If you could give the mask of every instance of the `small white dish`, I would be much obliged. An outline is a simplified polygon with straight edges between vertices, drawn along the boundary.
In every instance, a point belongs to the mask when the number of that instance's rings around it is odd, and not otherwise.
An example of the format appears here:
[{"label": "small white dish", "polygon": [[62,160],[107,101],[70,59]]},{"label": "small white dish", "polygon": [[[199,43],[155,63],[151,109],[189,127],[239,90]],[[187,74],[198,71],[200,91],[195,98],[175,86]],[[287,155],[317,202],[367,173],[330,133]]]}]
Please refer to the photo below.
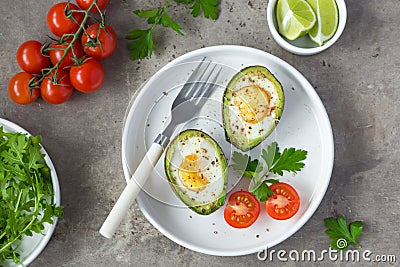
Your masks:
[{"label": "small white dish", "polygon": [[[200,60],[205,57],[213,62],[225,65],[228,73],[221,74],[220,87],[215,91],[197,116],[174,131],[173,137],[181,130],[191,128],[201,129],[211,135],[221,147],[230,162],[230,145],[225,139],[221,113],[221,103],[224,88],[235,73],[246,66],[262,65],[268,68],[282,84],[285,95],[285,106],[281,120],[274,132],[261,144],[250,152],[253,156],[260,153],[257,150],[276,140],[281,148],[292,147],[308,150],[305,168],[295,176],[286,173],[281,179],[295,187],[301,198],[300,210],[294,217],[285,221],[277,221],[269,217],[263,208],[259,218],[251,227],[244,229],[236,229],[229,226],[224,219],[224,207],[207,216],[198,215],[182,204],[171,189],[164,171],[164,155],[162,156],[136,200],[145,217],[164,235],[182,246],[201,253],[222,256],[236,256],[254,253],[276,245],[288,238],[303,226],[314,213],[324,196],[330,180],[334,157],[334,144],[331,126],[323,104],[314,89],[304,76],[286,62],[266,52],[248,47],[224,45],[195,50],[170,62],[149,79],[137,92],[127,110],[122,139],[122,160],[125,177],[127,182],[154,139],[161,130],[169,115],[171,106],[180,88]],[[228,181],[228,197],[234,191],[248,188],[248,179],[244,178],[237,182],[240,175],[230,169]]]},{"label": "small white dish", "polygon": [[343,32],[346,24],[347,16],[347,10],[346,5],[344,0],[336,0],[337,5],[339,14],[339,22],[337,30],[333,37],[324,44],[320,46],[311,41],[307,34],[297,39],[292,41],[288,40],[279,34],[278,30],[278,26],[276,18],[276,5],[278,0],[269,0],[267,7],[267,23],[273,38],[281,47],[290,52],[295,54],[302,55],[313,55],[321,52],[327,49],[335,43],[339,38]]},{"label": "small white dish", "polygon": [[[55,217],[53,217],[53,224],[45,223],[44,227],[43,234],[39,234],[33,233],[33,237],[25,236],[22,241],[20,246],[17,251],[20,255],[20,259],[23,265],[23,266],[27,266],[33,262],[40,254],[44,249],[49,241],[55,229],[58,219]],[[54,202],[56,206],[60,206],[61,201],[61,197],[58,178],[55,168],[47,152],[46,152],[42,146],[42,151],[45,155],[45,160],[47,164],[50,169],[54,193]],[[18,125],[14,123],[4,119],[0,118],[0,126],[3,126],[4,131],[11,132],[18,132],[30,135],[30,133]],[[0,266],[8,267],[21,266],[16,264],[12,260],[8,260],[3,263],[0,262]]]}]

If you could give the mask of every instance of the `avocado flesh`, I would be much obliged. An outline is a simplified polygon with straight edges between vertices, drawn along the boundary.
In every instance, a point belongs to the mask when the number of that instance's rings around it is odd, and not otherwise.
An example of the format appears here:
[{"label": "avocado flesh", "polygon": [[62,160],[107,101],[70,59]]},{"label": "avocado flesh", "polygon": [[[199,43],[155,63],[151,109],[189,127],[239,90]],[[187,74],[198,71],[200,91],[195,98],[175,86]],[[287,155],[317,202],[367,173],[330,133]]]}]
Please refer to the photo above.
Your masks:
[{"label": "avocado flesh", "polygon": [[[192,210],[197,213],[201,215],[206,215],[210,214],[218,209],[225,203],[226,195],[227,180],[228,178],[227,161],[223,152],[219,145],[213,140],[210,136],[203,132],[198,130],[186,130],[182,132],[172,141],[167,149],[164,163],[165,171],[167,177],[170,185],[172,189],[178,198]],[[219,165],[222,170],[223,177],[218,179],[223,179],[222,187],[220,190],[220,194],[213,197],[213,200],[206,203],[202,203],[191,197],[182,190],[182,185],[177,184],[177,179],[181,179],[171,174],[171,168],[177,168],[172,166],[172,160],[174,153],[179,152],[177,148],[180,141],[191,137],[199,137],[204,139],[208,141],[212,145],[216,152],[216,158],[218,159]]]},{"label": "avocado flesh", "polygon": [[[284,106],[284,96],[283,89],[280,83],[268,69],[262,66],[251,66],[243,69],[239,72],[231,79],[226,88],[223,97],[223,121],[226,140],[242,151],[247,151],[258,145],[272,133],[281,118]],[[245,131],[240,131],[240,129],[245,123],[239,126],[235,125],[232,121],[232,116],[239,116],[232,113],[230,106],[232,104],[231,100],[234,93],[238,91],[236,84],[242,82],[242,84],[244,79],[248,79],[255,83],[259,80],[268,80],[271,85],[273,85],[273,93],[275,97],[275,108],[271,115],[274,122],[267,127],[262,129],[257,136],[248,136]]]}]

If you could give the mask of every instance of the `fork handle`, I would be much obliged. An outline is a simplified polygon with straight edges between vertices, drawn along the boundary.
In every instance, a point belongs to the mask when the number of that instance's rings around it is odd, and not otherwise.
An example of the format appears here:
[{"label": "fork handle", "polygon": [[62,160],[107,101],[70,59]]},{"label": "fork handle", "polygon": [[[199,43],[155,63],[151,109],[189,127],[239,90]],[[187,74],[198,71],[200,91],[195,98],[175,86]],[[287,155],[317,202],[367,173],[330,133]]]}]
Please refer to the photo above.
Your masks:
[{"label": "fork handle", "polygon": [[[111,238],[114,234],[120,223],[127,213],[130,207],[133,203],[136,197],[145,183],[162,154],[168,140],[165,136],[159,135],[148,151],[129,181],[126,186],[122,193],[109,214],[99,231],[101,235],[107,238]],[[164,140],[160,140],[159,136],[164,137]]]}]

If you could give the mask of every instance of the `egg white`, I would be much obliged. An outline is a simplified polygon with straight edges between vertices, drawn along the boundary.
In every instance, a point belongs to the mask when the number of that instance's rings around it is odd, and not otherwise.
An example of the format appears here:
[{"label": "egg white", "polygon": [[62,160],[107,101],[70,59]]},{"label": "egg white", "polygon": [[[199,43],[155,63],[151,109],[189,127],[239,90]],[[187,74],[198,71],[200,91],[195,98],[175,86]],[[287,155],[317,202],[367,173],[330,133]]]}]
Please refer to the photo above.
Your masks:
[{"label": "egg white", "polygon": [[[250,140],[258,138],[264,134],[264,131],[268,131],[276,125],[277,109],[271,111],[270,115],[265,117],[264,119],[253,124],[245,121],[241,118],[240,113],[239,107],[235,105],[235,98],[233,95],[229,98],[228,105],[228,114],[230,122],[232,126],[232,131],[236,131],[245,134],[248,140]],[[254,74],[253,76],[247,75],[243,75],[236,83],[234,87],[230,88],[233,93],[238,91],[242,88],[248,86],[258,86],[262,88],[270,94],[270,107],[279,106],[279,102],[280,100],[278,94],[274,85],[267,77]]]},{"label": "egg white", "polygon": [[[197,136],[193,136],[178,141],[176,149],[171,159],[170,172],[171,177],[175,180],[176,185],[180,188],[181,192],[189,197],[192,201],[193,205],[206,204],[214,201],[219,198],[224,188],[224,173],[226,170],[221,167],[221,160],[217,151],[213,144],[207,139]],[[209,183],[202,191],[198,192],[190,190],[182,183],[179,172],[179,167],[186,156],[192,155],[195,154],[199,157],[200,163],[201,173],[206,177]]]}]

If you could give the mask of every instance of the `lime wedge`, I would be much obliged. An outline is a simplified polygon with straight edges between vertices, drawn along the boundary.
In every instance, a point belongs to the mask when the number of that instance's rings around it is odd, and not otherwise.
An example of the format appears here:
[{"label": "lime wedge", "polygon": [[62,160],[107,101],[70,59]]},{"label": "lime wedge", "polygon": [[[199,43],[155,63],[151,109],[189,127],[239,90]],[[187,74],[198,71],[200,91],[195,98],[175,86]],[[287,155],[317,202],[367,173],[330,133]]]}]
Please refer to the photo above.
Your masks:
[{"label": "lime wedge", "polygon": [[339,16],[338,11],[337,5],[335,0],[307,0],[317,16],[317,22],[311,30],[310,29],[309,35],[311,40],[321,46],[327,41],[332,38],[336,31],[338,27]]},{"label": "lime wedge", "polygon": [[307,33],[316,23],[316,16],[313,10],[309,4],[304,0],[278,0],[276,10],[276,15],[279,29],[279,33],[289,40],[293,40],[298,38]]}]

